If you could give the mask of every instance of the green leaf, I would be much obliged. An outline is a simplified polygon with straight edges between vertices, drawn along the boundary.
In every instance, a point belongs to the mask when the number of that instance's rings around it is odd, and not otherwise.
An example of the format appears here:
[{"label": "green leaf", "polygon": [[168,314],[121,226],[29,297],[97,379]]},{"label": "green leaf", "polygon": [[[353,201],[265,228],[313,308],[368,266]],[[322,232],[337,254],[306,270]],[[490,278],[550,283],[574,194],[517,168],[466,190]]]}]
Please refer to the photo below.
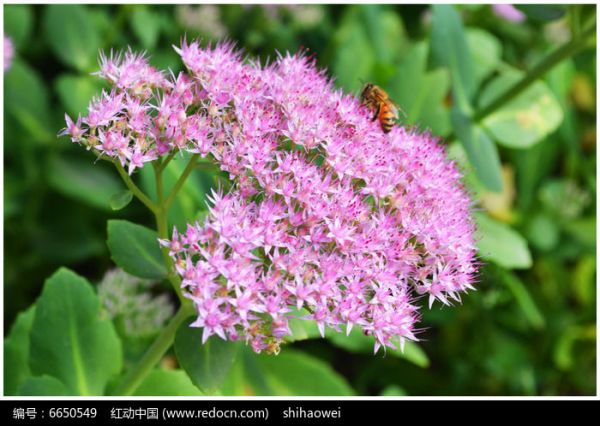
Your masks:
[{"label": "green leaf", "polygon": [[154,279],[164,279],[167,275],[167,271],[164,264],[158,240],[158,236],[156,232],[145,227],[123,220],[109,220],[107,233],[108,237],[107,242],[112,258],[117,265],[130,274],[143,278]]},{"label": "green leaf", "polygon": [[261,375],[265,382],[269,394],[280,396],[318,396],[322,395],[345,396],[354,395],[353,391],[344,378],[337,373],[326,363],[316,358],[299,351],[286,348],[277,356],[263,354],[257,357]]},{"label": "green leaf", "polygon": [[556,20],[560,18],[565,15],[566,11],[566,6],[557,4],[546,5],[528,4],[518,4],[514,6],[520,10],[530,19],[541,22],[546,22]]},{"label": "green leaf", "polygon": [[298,318],[303,316],[307,316],[309,313],[304,309],[299,310],[293,309],[293,311],[289,314],[291,318],[288,323],[291,332],[291,336],[286,336],[285,341],[292,342],[322,337],[321,336],[315,321],[305,320]]},{"label": "green leaf", "polygon": [[337,76],[335,81],[337,85],[344,88],[349,91],[358,91],[362,85],[361,81],[369,77],[376,60],[375,53],[369,40],[365,27],[360,21],[360,7],[354,5],[347,8],[336,31],[333,36],[334,56],[332,60],[332,68],[333,74]]},{"label": "green leaf", "polygon": [[452,79],[452,87],[454,100],[462,111],[471,111],[471,100],[475,92],[476,86],[473,62],[460,16],[453,5],[435,4],[432,8],[432,16],[430,40],[429,63],[430,68],[445,67],[449,69]]},{"label": "green leaf", "polygon": [[[348,336],[344,333],[331,333],[328,338],[334,345],[350,352],[372,355],[374,350],[374,338],[363,334],[358,328],[354,327]],[[382,348],[380,351],[398,358],[404,359],[422,368],[427,368],[430,362],[426,354],[419,345],[406,339],[403,352],[397,343],[397,349],[386,348],[384,352]]]},{"label": "green leaf", "polygon": [[503,270],[501,273],[503,282],[510,290],[522,311],[524,316],[533,328],[540,329],[545,326],[545,320],[539,309],[536,305],[534,300],[527,289],[525,285],[515,274]]},{"label": "green leaf", "polygon": [[472,55],[474,76],[477,86],[487,77],[496,70],[501,62],[502,49],[502,45],[498,39],[488,32],[477,28],[470,28],[466,30],[466,37],[468,45]]},{"label": "green leaf", "polygon": [[64,384],[69,395],[102,395],[108,382],[122,370],[122,354],[121,345],[111,321],[100,319],[100,302],[89,282],[66,268],[61,268],[45,282],[42,293],[37,302],[36,311],[31,333],[30,367],[33,374],[40,375],[47,374],[59,380]]},{"label": "green leaf", "polygon": [[390,10],[384,10],[385,6],[374,4],[360,5],[358,16],[361,25],[365,28],[369,41],[376,56],[377,61],[383,63],[393,63],[404,49],[406,42],[406,36],[403,24],[398,14]]},{"label": "green leaf", "polygon": [[123,186],[114,173],[106,169],[103,164],[93,164],[86,159],[81,159],[75,156],[59,155],[54,155],[49,159],[48,170],[48,179],[50,186],[64,195],[93,207],[99,208],[103,210],[109,211],[111,207],[110,199],[117,192],[122,190]]},{"label": "green leaf", "polygon": [[26,42],[27,42],[33,26],[33,17],[31,5],[4,5],[4,26],[5,32],[11,39],[17,48],[24,46]]},{"label": "green leaf", "polygon": [[89,71],[95,62],[100,46],[100,37],[86,6],[73,4],[74,5],[49,5],[45,11],[44,20],[45,36],[55,55],[67,65],[72,66],[81,71]]},{"label": "green leaf", "polygon": [[116,211],[124,208],[131,202],[133,197],[133,193],[129,190],[124,190],[116,193],[112,195],[110,199],[110,203],[111,209]]},{"label": "green leaf", "polygon": [[470,119],[456,108],[453,108],[451,112],[451,118],[456,136],[462,144],[469,160],[478,178],[485,187],[494,192],[502,192],[502,180],[501,165],[497,148],[495,144],[481,127],[474,125]]},{"label": "green leaf", "polygon": [[381,391],[380,396],[386,397],[387,396],[407,396],[408,394],[405,389],[397,385],[390,385]]},{"label": "green leaf", "polygon": [[[500,144],[512,148],[527,148],[541,141],[547,136],[556,130],[563,120],[563,113],[560,105],[553,93],[543,81],[537,81],[502,107],[494,111],[482,120],[482,125]],[[484,108],[503,93],[517,81],[521,79],[523,74],[517,71],[506,71],[488,84],[484,89],[480,97],[480,108]]]},{"label": "green leaf", "polygon": [[29,368],[29,363],[30,341],[29,337],[35,313],[35,305],[18,315],[13,325],[9,334],[4,341],[4,395],[17,395],[18,390],[24,381],[31,376],[31,372]]},{"label": "green leaf", "polygon": [[174,370],[156,369],[150,372],[136,390],[133,396],[200,396],[204,394],[190,381],[190,379],[187,374],[182,370]]},{"label": "green leaf", "polygon": [[24,396],[68,396],[69,394],[68,390],[62,382],[54,377],[46,375],[28,378],[19,389],[19,395]]},{"label": "green leaf", "polygon": [[493,262],[508,269],[525,269],[531,267],[532,263],[531,255],[525,239],[516,231],[509,226],[497,221],[482,213],[475,213],[475,217],[477,225],[477,230],[476,237],[480,254],[485,259]]},{"label": "green leaf", "polygon": [[216,395],[229,396],[242,396],[253,395],[252,390],[247,384],[247,381],[245,375],[245,365],[243,357],[246,351],[245,350],[241,350],[228,373],[219,390]]},{"label": "green leaf", "polygon": [[145,49],[152,49],[155,47],[160,35],[161,23],[159,16],[154,12],[150,10],[146,7],[141,5],[136,5],[131,14],[131,21],[130,21],[133,32]]},{"label": "green leaf", "polygon": [[443,105],[450,88],[450,78],[447,69],[438,69],[430,72],[426,71],[427,51],[427,44],[420,41],[409,50],[394,76],[389,83],[389,92],[391,97],[400,107],[406,115],[405,119],[401,116],[401,121],[405,121],[409,124],[414,124],[422,128],[430,128],[432,132],[438,135],[443,135],[448,133],[450,129],[450,123],[448,109]]},{"label": "green leaf", "polygon": [[55,87],[61,101],[70,116],[75,120],[79,114],[85,115],[89,103],[92,98],[101,91],[102,86],[100,82],[92,77],[88,76],[62,75],[55,81]]},{"label": "green leaf", "polygon": [[5,100],[4,104],[8,113],[37,141],[42,141],[46,142],[55,139],[55,134],[50,132],[49,105],[48,92],[37,72],[24,63],[15,58],[10,69],[5,74]]},{"label": "green leaf", "polygon": [[176,334],[174,347],[176,355],[180,365],[187,373],[194,384],[205,393],[212,394],[221,387],[234,361],[238,348],[238,343],[224,341],[217,336],[212,336],[202,345],[202,328],[190,327],[190,324],[195,320],[191,319],[184,322],[179,328]]}]

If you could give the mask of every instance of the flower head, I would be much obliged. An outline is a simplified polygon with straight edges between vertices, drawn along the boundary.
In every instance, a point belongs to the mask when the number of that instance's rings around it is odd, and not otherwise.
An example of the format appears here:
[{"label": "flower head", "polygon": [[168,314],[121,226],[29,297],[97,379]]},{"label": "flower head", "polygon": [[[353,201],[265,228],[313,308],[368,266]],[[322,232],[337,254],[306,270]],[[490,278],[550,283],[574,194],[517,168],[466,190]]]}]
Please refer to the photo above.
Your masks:
[{"label": "flower head", "polygon": [[[208,157],[231,177],[229,190],[212,191],[208,216],[203,223],[190,224],[184,232],[174,231],[171,239],[159,241],[168,251],[182,280],[183,294],[192,301],[199,316],[193,326],[203,327],[203,341],[214,335],[223,339],[247,341],[254,350],[277,353],[281,341],[290,334],[289,320],[295,318],[314,320],[323,336],[329,330],[349,332],[355,326],[374,338],[374,348],[402,346],[405,339],[416,339],[420,295],[449,306],[471,287],[476,273],[474,226],[470,216],[470,200],[460,182],[461,174],[433,136],[396,126],[386,135],[354,97],[334,88],[324,72],[317,69],[314,61],[302,55],[281,55],[267,67],[244,60],[229,43],[204,48],[197,42],[184,42],[177,48],[187,72],[162,80],[146,68],[144,56],[131,54],[102,59],[102,75],[114,84],[113,90],[93,102],[80,140],[94,138],[97,153],[118,159],[132,171],[168,152],[186,151]],[[67,126],[68,134],[78,134],[79,123]],[[133,70],[128,78],[123,78],[124,63]],[[143,88],[152,86],[156,89],[149,95]]]},{"label": "flower head", "polygon": [[[334,89],[323,72],[316,69],[314,62],[303,56],[281,56],[267,68],[244,62],[229,44],[203,49],[196,43],[184,43],[178,50],[194,81],[201,82],[206,108],[202,118],[210,129],[200,142],[191,141],[197,151],[208,151],[233,180],[231,191],[213,193],[209,215],[204,224],[193,225],[193,240],[176,233],[167,243],[183,277],[195,276],[185,281],[187,294],[194,301],[206,333],[226,338],[244,338],[258,351],[276,347],[289,332],[288,321],[295,316],[316,321],[323,335],[326,328],[351,330],[355,325],[375,338],[375,347],[392,346],[414,337],[419,314],[415,298],[422,294],[446,304],[459,300],[460,293],[470,289],[476,269],[470,201],[460,183],[460,173],[432,136],[396,127],[387,135],[370,121],[356,99]],[[203,274],[193,274],[200,266]]]}]

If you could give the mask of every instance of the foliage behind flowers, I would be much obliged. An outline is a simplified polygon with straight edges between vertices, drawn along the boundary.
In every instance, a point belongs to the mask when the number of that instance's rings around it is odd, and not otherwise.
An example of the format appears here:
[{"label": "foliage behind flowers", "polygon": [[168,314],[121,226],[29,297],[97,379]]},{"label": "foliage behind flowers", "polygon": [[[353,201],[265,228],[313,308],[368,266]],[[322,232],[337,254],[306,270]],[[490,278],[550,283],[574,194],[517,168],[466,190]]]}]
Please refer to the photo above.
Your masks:
[{"label": "foliage behind flowers", "polygon": [[[5,342],[6,393],[127,394],[235,394],[586,394],[594,392],[595,345],[595,118],[593,42],[588,38],[596,11],[586,6],[516,6],[519,22],[497,16],[491,6],[258,6],[180,7],[182,6],[6,6],[5,27],[16,53],[5,75],[5,267],[7,338]],[[152,292],[178,300],[182,308],[163,329],[175,345],[148,351],[149,340],[133,342],[103,314],[94,287],[81,277],[58,267],[64,264],[96,283],[115,263],[133,276],[160,282]],[[437,135],[459,167],[476,206],[477,247],[483,260],[474,291],[456,309],[443,306],[456,301],[433,282],[471,282],[458,278],[457,263],[443,247],[470,247],[470,231],[460,234],[450,221],[469,203],[453,174],[457,173],[425,130]],[[296,52],[306,46],[340,89],[355,93],[366,79],[386,89],[407,115],[400,120],[415,129],[396,128],[383,145],[376,123],[368,123],[352,97],[337,93],[325,75],[313,80],[314,67],[302,55],[277,58],[272,52]],[[404,352],[387,346],[387,357],[373,356],[373,342],[386,345],[402,320],[385,315],[376,325],[373,314],[384,312],[391,279],[406,293],[405,306],[414,308],[405,327],[419,317],[418,342],[407,341]],[[266,65],[241,60],[227,47],[220,59],[231,65],[195,79],[203,64],[218,63],[205,46],[181,45],[184,66],[175,49],[185,32],[189,38],[229,36],[251,58],[260,58]],[[198,287],[211,288],[218,298],[224,336],[252,340],[255,348],[276,352],[280,336],[288,343],[278,356],[254,355],[244,346],[212,336],[201,346],[205,323],[214,297],[193,294]],[[63,349],[74,343],[84,356],[83,372],[91,386],[81,389]],[[358,287],[332,286],[322,295],[323,261],[355,267],[333,268],[337,281],[358,278]],[[64,111],[71,117],[66,130],[77,141],[114,163],[96,160],[84,149],[55,139]],[[286,61],[309,78],[279,81],[277,68]],[[495,102],[523,76],[535,77],[510,100]],[[350,330],[347,313],[333,307],[365,308]],[[243,303],[274,310],[240,318]],[[241,124],[256,116],[273,127],[254,126],[251,136]],[[410,238],[393,233],[398,212],[411,212],[400,227]],[[537,64],[554,57],[545,74],[530,74]],[[232,86],[226,76],[237,76],[242,69],[250,78]],[[236,97],[250,80],[259,83],[241,100]],[[65,340],[63,331],[75,323],[77,340]],[[108,52],[101,62],[100,77],[94,76],[98,51]],[[319,385],[306,387],[303,378],[319,376]],[[268,285],[282,283],[287,290],[274,294]],[[299,272],[289,260],[301,259],[305,268]],[[383,179],[387,167],[399,181]],[[329,254],[311,262],[311,251]],[[314,127],[299,126],[310,114]],[[348,132],[348,122],[358,125],[355,136]],[[449,182],[460,202],[444,190]],[[432,309],[415,309],[438,298]],[[291,293],[306,282],[305,295]],[[571,41],[558,57],[549,54]],[[336,144],[340,132],[351,144]],[[203,25],[204,15],[220,22]],[[436,221],[418,221],[431,212]],[[400,201],[397,188],[409,189]],[[394,253],[402,253],[401,262],[392,262]],[[426,157],[425,168],[413,162]],[[244,143],[260,135],[259,144]],[[205,124],[212,132],[197,134]],[[279,315],[281,305],[292,311]],[[462,259],[473,259],[469,248]],[[152,362],[140,362],[145,352]],[[272,111],[266,118],[255,111]]]}]

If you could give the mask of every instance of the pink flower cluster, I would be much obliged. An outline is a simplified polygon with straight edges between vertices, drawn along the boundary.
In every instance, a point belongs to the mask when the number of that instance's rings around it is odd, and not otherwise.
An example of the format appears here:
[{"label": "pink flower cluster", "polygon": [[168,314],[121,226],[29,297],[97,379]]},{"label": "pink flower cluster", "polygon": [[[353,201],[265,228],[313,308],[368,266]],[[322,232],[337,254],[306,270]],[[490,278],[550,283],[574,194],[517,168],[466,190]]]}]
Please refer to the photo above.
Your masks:
[{"label": "pink flower cluster", "polygon": [[323,336],[326,328],[349,333],[353,326],[374,337],[375,349],[403,344],[405,339],[416,339],[420,297],[428,296],[430,306],[436,299],[446,305],[460,300],[460,293],[472,288],[477,267],[469,198],[460,182],[461,174],[432,136],[396,126],[386,135],[354,97],[334,88],[323,72],[316,69],[314,62],[303,56],[282,56],[266,68],[242,59],[229,44],[204,49],[196,42],[176,48],[188,71],[168,79],[149,66],[143,58],[133,54],[102,60],[101,75],[113,83],[114,89],[93,102],[88,117],[74,124],[69,119],[66,132],[76,141],[89,144],[98,151],[129,164],[129,171],[176,148],[211,157],[230,177],[233,184],[228,192],[212,192],[210,212],[204,223],[189,224],[184,233],[174,230],[172,240],[160,240],[175,261],[185,295],[192,300],[199,316],[193,326],[203,327],[203,341],[212,335],[231,340],[245,339],[255,351],[277,352],[283,338],[291,334],[289,322],[292,317],[315,321]]},{"label": "pink flower cluster", "polygon": [[14,47],[13,43],[11,39],[5,35],[4,38],[4,71],[6,72],[11,67],[12,61],[14,54]]}]

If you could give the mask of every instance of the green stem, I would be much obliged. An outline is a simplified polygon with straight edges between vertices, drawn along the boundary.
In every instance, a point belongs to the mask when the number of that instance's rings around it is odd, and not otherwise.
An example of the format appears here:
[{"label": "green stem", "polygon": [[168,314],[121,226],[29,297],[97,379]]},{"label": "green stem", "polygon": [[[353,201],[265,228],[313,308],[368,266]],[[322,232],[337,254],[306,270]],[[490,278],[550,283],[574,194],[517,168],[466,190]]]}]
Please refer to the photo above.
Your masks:
[{"label": "green stem", "polygon": [[135,367],[125,376],[120,384],[116,387],[112,393],[113,395],[128,396],[134,392],[148,374],[161,359],[173,343],[175,336],[177,330],[184,320],[193,313],[187,304],[181,307],[165,328],[153,343]]},{"label": "green stem", "polygon": [[585,29],[582,33],[580,37],[575,38],[554,51],[535,66],[521,79],[482,109],[476,112],[473,117],[474,121],[478,121],[484,118],[507,103],[560,62],[577,53],[580,49],[584,47],[587,41],[587,37],[595,33],[595,27]]},{"label": "green stem", "polygon": [[[175,271],[174,265],[167,248],[161,247],[162,255],[168,271],[168,278],[181,302],[181,306],[178,312],[171,320],[167,326],[152,344],[141,359],[114,390],[113,394],[126,396],[131,395],[149,373],[160,360],[173,343],[176,331],[185,319],[193,313],[192,304],[183,295],[181,289],[181,282]],[[154,214],[159,238],[168,239],[167,219],[169,206],[196,164],[199,155],[193,155],[185,169],[165,201],[162,176],[162,172],[174,155],[170,155],[167,159],[161,162],[153,162],[156,182],[157,204],[153,203],[133,182],[120,164],[115,162],[115,166],[128,187]]]},{"label": "green stem", "polygon": [[159,165],[158,170],[162,173],[166,167],[173,159],[175,155],[175,153],[170,153],[163,162]]},{"label": "green stem", "polygon": [[119,173],[122,179],[131,192],[151,211],[155,214],[158,209],[157,205],[145,194],[138,188],[124,169],[121,164],[117,162],[113,162]]},{"label": "green stem", "polygon": [[[153,164],[155,173],[156,184],[158,203],[158,207],[155,213],[155,217],[158,236],[162,239],[169,239],[167,223],[168,215],[168,207],[164,200],[164,195],[162,177],[162,169],[160,165]],[[183,304],[190,303],[183,296],[181,289],[181,284],[180,280],[176,274],[174,268],[173,261],[169,255],[167,247],[161,247],[163,259],[167,267],[168,275],[167,277],[181,302]]]},{"label": "green stem", "polygon": [[181,188],[189,175],[195,167],[200,154],[194,154],[191,158],[182,174],[177,181],[175,185],[171,191],[164,204],[165,209],[167,209],[173,201],[178,192]]},{"label": "green stem", "polygon": [[[556,65],[566,59],[574,55],[585,47],[588,37],[595,33],[595,20],[593,25],[587,25],[580,33],[579,37],[574,38],[569,42],[558,48],[536,65],[522,78],[480,110],[475,112],[472,118],[473,122],[479,122],[495,111],[503,106],[518,95],[530,85],[536,81]],[[454,139],[455,135],[452,131],[446,138],[447,141]]]}]

